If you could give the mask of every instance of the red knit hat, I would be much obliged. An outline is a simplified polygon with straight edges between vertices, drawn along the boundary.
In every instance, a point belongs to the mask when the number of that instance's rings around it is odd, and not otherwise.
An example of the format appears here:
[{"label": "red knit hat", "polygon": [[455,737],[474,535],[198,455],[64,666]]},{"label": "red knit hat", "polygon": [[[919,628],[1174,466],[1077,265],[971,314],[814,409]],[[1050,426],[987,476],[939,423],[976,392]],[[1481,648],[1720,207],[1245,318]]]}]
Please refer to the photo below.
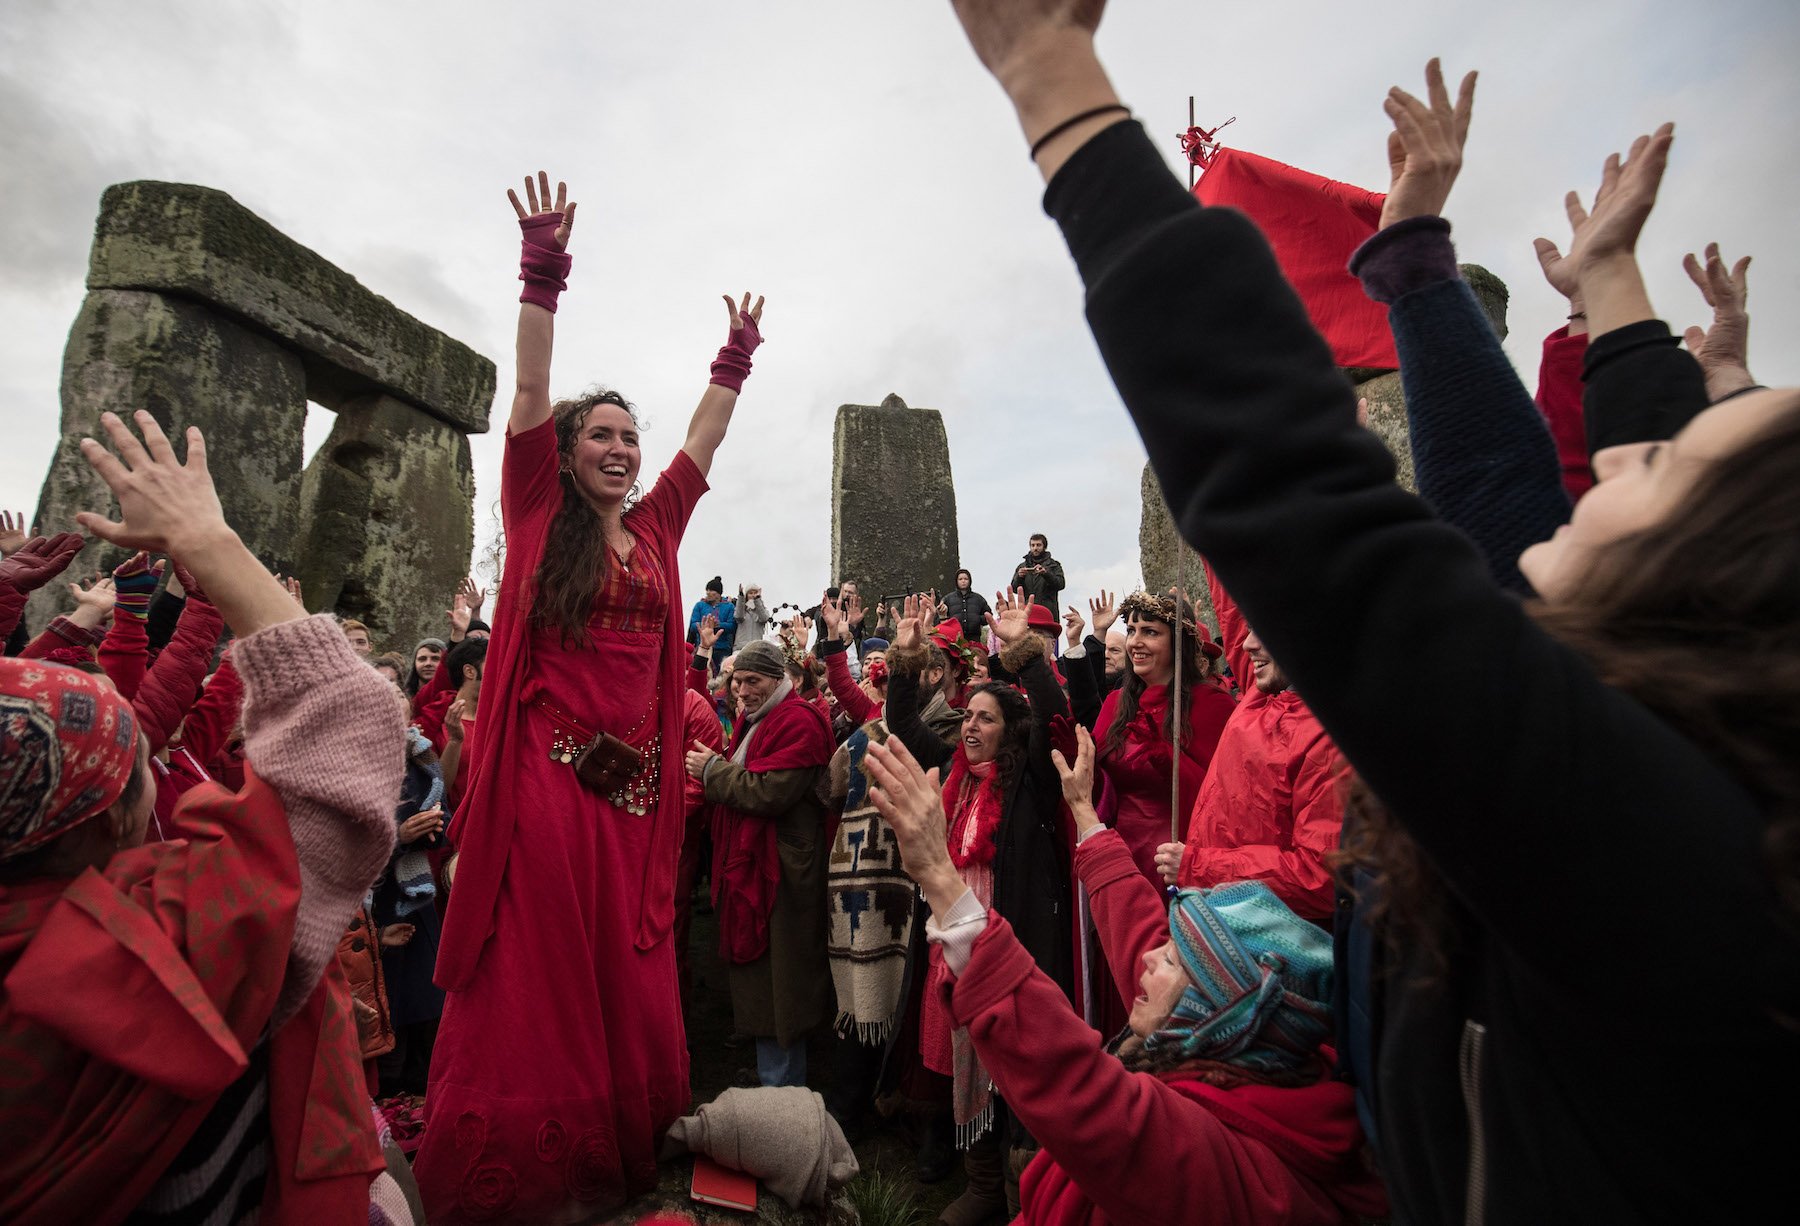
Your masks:
[{"label": "red knit hat", "polygon": [[0,862],[39,848],[105,810],[121,796],[136,767],[138,727],[130,706],[108,680],[72,668],[31,659],[0,658]]}]

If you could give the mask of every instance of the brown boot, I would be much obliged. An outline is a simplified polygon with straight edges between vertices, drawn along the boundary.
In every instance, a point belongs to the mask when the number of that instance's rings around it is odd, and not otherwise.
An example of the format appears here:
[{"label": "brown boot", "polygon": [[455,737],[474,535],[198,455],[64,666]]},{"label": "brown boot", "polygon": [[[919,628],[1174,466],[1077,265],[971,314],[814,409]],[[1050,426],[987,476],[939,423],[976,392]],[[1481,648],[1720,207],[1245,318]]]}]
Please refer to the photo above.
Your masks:
[{"label": "brown boot", "polygon": [[939,1226],[983,1226],[1005,1214],[1007,1210],[1001,1149],[996,1133],[991,1130],[965,1151],[964,1164],[967,1180],[966,1190],[943,1210],[938,1219]]}]

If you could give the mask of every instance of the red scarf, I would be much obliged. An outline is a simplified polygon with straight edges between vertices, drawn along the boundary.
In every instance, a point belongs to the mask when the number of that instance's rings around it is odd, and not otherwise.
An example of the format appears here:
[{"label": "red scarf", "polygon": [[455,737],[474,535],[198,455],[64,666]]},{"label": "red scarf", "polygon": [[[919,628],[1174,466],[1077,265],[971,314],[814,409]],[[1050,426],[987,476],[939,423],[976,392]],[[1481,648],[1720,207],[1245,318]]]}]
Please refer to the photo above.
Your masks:
[{"label": "red scarf", "polygon": [[991,865],[997,851],[997,836],[1004,809],[1004,800],[999,783],[999,772],[992,761],[977,767],[968,763],[964,747],[958,746],[950,774],[942,792],[944,808],[949,817],[947,839],[952,860],[959,871],[971,865]]}]

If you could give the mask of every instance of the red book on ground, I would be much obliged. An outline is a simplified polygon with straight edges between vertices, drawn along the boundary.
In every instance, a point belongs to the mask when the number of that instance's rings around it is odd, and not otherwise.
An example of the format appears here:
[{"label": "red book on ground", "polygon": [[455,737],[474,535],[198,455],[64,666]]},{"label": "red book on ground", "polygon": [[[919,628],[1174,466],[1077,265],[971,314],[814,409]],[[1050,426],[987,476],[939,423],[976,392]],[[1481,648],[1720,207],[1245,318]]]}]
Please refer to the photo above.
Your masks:
[{"label": "red book on ground", "polygon": [[691,1191],[691,1198],[702,1203],[733,1209],[754,1212],[757,1207],[758,1188],[756,1179],[753,1175],[725,1168],[704,1154],[695,1154]]}]

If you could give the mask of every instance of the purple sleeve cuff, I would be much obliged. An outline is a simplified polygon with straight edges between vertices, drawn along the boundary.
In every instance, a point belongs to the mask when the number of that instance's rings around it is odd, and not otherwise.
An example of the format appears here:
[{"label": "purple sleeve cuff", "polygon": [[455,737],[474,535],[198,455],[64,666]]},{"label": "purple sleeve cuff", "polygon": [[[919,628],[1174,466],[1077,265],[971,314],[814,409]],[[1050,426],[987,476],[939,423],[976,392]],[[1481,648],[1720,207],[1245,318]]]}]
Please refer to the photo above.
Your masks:
[{"label": "purple sleeve cuff", "polygon": [[1360,279],[1366,294],[1376,302],[1389,303],[1410,292],[1460,277],[1449,222],[1440,216],[1420,216],[1406,219],[1377,232],[1360,246],[1349,260],[1349,271]]}]

